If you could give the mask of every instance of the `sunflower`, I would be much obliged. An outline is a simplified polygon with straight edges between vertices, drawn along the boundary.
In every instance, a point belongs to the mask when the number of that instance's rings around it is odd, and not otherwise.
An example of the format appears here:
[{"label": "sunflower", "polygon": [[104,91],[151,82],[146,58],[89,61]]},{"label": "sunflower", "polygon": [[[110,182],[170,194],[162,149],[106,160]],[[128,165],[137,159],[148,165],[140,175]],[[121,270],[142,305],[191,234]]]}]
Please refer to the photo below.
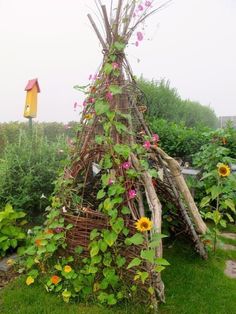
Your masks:
[{"label": "sunflower", "polygon": [[218,172],[219,176],[224,177],[226,177],[230,175],[230,170],[229,166],[228,166],[224,164],[220,163],[217,167],[218,167]]},{"label": "sunflower", "polygon": [[135,224],[136,229],[139,231],[143,232],[151,230],[151,229],[153,225],[152,221],[150,221],[150,219],[146,217],[141,217]]}]

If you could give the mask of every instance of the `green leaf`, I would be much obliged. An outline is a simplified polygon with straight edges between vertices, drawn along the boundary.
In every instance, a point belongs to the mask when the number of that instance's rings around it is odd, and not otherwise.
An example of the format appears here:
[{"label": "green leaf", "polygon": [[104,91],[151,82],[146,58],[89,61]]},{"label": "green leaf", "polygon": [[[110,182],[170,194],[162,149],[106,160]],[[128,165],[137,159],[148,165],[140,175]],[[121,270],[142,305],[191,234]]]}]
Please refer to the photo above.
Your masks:
[{"label": "green leaf", "polygon": [[118,255],[116,258],[116,263],[118,267],[119,268],[123,266],[126,262],[126,258],[121,256],[122,255]]},{"label": "green leaf", "polygon": [[219,186],[213,186],[208,190],[211,192],[212,200],[216,199],[218,197],[222,191],[221,189],[223,189]]},{"label": "green leaf", "polygon": [[109,197],[111,196],[123,194],[125,192],[125,188],[120,184],[119,183],[115,183],[113,184],[109,187],[108,192]]},{"label": "green leaf", "polygon": [[209,203],[211,200],[211,196],[206,196],[201,200],[200,207],[202,208],[209,204]]},{"label": "green leaf", "polygon": [[107,249],[108,246],[106,242],[101,239],[99,241],[99,246],[100,250],[104,253]]},{"label": "green leaf", "polygon": [[123,144],[116,144],[114,147],[115,152],[117,153],[126,159],[128,159],[129,156],[131,152],[131,148],[127,145]]},{"label": "green leaf", "polygon": [[122,88],[120,86],[116,85],[110,85],[109,88],[109,90],[113,95],[122,94]]},{"label": "green leaf", "polygon": [[160,272],[165,269],[165,267],[161,265],[159,265],[155,267],[155,271],[159,273]]},{"label": "green leaf", "polygon": [[111,156],[107,154],[106,154],[103,159],[103,168],[106,169],[110,169],[113,165],[111,158]]},{"label": "green leaf", "polygon": [[73,88],[79,91],[84,92],[85,92],[85,90],[89,85],[90,84],[83,86],[81,86],[77,85],[73,86]]},{"label": "green leaf", "polygon": [[106,75],[108,75],[112,72],[113,68],[112,64],[108,63],[107,62],[104,66],[103,70]]},{"label": "green leaf", "polygon": [[119,234],[122,230],[124,226],[124,222],[123,218],[119,217],[115,222],[115,223],[111,225],[113,230],[114,230],[116,234]]},{"label": "green leaf", "polygon": [[99,233],[97,229],[93,229],[90,233],[90,239],[91,241],[95,239],[95,238],[99,236],[100,233]]},{"label": "green leaf", "polygon": [[103,198],[106,194],[104,190],[102,189],[100,190],[99,190],[97,194],[97,198],[98,200]]},{"label": "green leaf", "polygon": [[130,214],[130,210],[127,206],[123,206],[121,210],[121,212],[123,215],[127,215]]},{"label": "green leaf", "polygon": [[97,115],[100,115],[105,113],[109,111],[109,103],[106,101],[99,99],[95,102],[95,110]]},{"label": "green leaf", "polygon": [[146,280],[149,276],[150,275],[146,272],[140,272],[140,278],[143,284],[144,284]]},{"label": "green leaf", "polygon": [[236,212],[235,205],[234,201],[232,199],[228,199],[223,202],[227,205],[225,206],[229,207],[234,213]]},{"label": "green leaf", "polygon": [[90,250],[90,254],[91,258],[92,258],[98,254],[99,250],[99,247],[96,243],[95,246],[94,244]]},{"label": "green leaf", "polygon": [[230,214],[226,213],[225,214],[230,222],[233,223],[234,221],[234,220]]},{"label": "green leaf", "polygon": [[114,205],[110,198],[109,198],[105,199],[105,200],[103,204],[103,206],[106,211],[110,211],[114,206]]},{"label": "green leaf", "polygon": [[127,132],[127,128],[126,125],[125,125],[122,123],[118,121],[116,122],[114,122],[114,124],[118,133],[121,134],[125,132]]},{"label": "green leaf", "polygon": [[154,263],[155,254],[155,250],[153,249],[149,250],[142,250],[141,253],[141,257],[146,260],[150,262],[150,263]]},{"label": "green leaf", "polygon": [[126,239],[125,242],[126,245],[133,245],[131,244],[137,245],[141,245],[144,241],[143,235],[141,233],[137,233],[131,237]]},{"label": "green leaf", "polygon": [[96,135],[95,140],[95,142],[99,145],[100,145],[104,142],[105,138],[104,136]]},{"label": "green leaf", "polygon": [[104,239],[105,241],[108,245],[110,247],[114,244],[117,239],[118,235],[113,231],[105,230],[103,234],[104,235]]},{"label": "green leaf", "polygon": [[131,259],[133,260],[128,264],[127,269],[129,269],[136,266],[139,266],[141,263],[142,262],[140,258],[133,258],[135,259]]},{"label": "green leaf", "polygon": [[156,258],[156,260],[155,260],[157,264],[164,266],[166,266],[170,265],[168,261],[166,259],[162,258]]},{"label": "green leaf", "polygon": [[116,41],[114,44],[115,49],[119,51],[123,51],[124,50],[126,45],[124,43]]}]

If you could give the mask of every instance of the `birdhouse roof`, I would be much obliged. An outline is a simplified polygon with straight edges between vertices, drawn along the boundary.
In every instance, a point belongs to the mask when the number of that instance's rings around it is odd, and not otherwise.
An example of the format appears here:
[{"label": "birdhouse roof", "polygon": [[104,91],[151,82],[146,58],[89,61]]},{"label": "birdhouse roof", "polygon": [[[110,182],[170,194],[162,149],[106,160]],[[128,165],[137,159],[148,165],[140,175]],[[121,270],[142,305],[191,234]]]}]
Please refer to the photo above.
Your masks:
[{"label": "birdhouse roof", "polygon": [[39,82],[38,84],[38,80],[37,78],[35,79],[29,80],[25,88],[25,91],[29,91],[30,90],[36,85],[38,94],[40,91]]}]

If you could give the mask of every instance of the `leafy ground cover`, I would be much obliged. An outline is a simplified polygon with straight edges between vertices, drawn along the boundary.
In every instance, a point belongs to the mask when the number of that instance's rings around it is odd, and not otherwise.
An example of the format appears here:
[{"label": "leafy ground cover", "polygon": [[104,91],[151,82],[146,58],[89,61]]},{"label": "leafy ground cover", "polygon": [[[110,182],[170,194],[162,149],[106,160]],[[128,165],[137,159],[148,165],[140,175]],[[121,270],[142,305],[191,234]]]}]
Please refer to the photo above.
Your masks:
[{"label": "leafy ground cover", "polygon": [[[229,259],[236,260],[236,252],[218,250],[214,256],[212,253],[207,261],[201,260],[192,249],[190,243],[181,239],[165,247],[165,256],[171,264],[163,273],[163,277],[166,287],[166,304],[161,305],[160,310],[160,314],[225,314],[223,313],[231,314],[235,313],[236,303],[236,298],[235,279],[227,278],[224,274],[225,261]],[[101,307],[94,305],[66,304],[61,299],[46,292],[40,286],[34,285],[27,288],[22,277],[17,279],[0,292],[0,302],[1,314],[28,314],[32,313],[39,314],[60,314],[64,313],[75,314],[109,314],[113,313],[118,314],[130,314],[134,313],[141,314],[146,313],[142,307],[136,308],[132,306],[125,305],[111,309]],[[232,243],[236,245],[236,241],[228,239],[223,239],[225,243]],[[236,232],[236,228],[231,226],[229,232]]]}]

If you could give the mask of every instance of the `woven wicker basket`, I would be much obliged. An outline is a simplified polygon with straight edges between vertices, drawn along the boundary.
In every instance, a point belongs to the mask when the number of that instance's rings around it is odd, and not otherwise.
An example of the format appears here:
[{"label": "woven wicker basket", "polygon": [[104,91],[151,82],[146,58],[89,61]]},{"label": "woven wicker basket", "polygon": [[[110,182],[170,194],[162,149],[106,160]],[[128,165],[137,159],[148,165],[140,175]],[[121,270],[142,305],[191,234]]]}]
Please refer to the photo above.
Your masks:
[{"label": "woven wicker basket", "polygon": [[[89,251],[90,235],[91,231],[95,229],[100,230],[105,229],[109,229],[109,225],[108,218],[105,214],[88,208],[84,208],[80,215],[76,215],[65,213],[63,213],[64,218],[66,224],[71,224],[74,226],[67,233],[67,239],[66,237],[67,247],[67,251],[72,254],[76,253],[75,252],[75,248],[79,246],[83,248],[82,257],[86,257],[89,256]],[[122,254],[127,258],[127,262],[133,258],[139,256],[141,247],[134,246],[125,246],[122,250]],[[134,221],[129,218],[125,219],[125,226],[130,230],[129,235],[130,237],[137,232],[134,226]],[[120,234],[119,237],[120,240],[124,239],[124,235]]]}]

